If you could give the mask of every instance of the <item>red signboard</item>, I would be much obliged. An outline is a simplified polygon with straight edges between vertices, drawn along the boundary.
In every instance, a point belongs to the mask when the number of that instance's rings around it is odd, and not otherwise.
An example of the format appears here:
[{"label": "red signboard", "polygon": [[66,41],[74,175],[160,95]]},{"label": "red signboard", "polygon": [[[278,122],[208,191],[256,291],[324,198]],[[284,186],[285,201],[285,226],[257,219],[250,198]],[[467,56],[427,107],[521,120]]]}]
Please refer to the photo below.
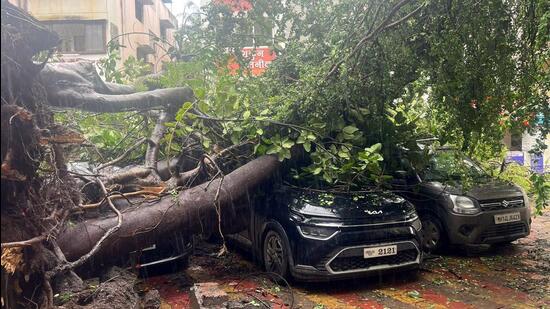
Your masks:
[{"label": "red signboard", "polygon": [[[248,65],[248,69],[252,75],[257,76],[262,74],[276,57],[275,53],[271,51],[268,47],[244,47],[241,52],[246,59],[251,59]],[[229,6],[233,12],[245,12],[252,9],[252,3],[248,0],[215,0],[215,3]],[[233,74],[235,74],[239,68],[239,64],[234,59],[230,59],[228,65],[229,70]]]},{"label": "red signboard", "polygon": [[[276,57],[275,53],[271,51],[268,47],[259,47],[255,48],[251,47],[246,47],[242,49],[243,56],[247,59],[251,59],[248,65],[248,69],[249,69],[252,75],[256,76],[260,75],[265,72],[271,63]],[[235,72],[239,69],[239,65],[234,59],[230,60],[228,65],[229,69],[232,73],[237,73]]]}]

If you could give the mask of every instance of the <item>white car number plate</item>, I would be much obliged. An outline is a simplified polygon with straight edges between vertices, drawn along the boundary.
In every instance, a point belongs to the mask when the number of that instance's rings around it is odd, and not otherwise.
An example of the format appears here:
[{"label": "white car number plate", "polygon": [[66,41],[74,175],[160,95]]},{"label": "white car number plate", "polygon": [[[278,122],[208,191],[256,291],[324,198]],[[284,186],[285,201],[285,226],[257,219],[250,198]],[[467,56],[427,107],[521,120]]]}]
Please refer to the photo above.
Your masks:
[{"label": "white car number plate", "polygon": [[510,213],[494,215],[494,220],[495,224],[502,224],[511,222],[520,221],[521,217],[519,212],[513,212],[515,213]]},{"label": "white car number plate", "polygon": [[364,248],[364,257],[365,259],[378,257],[396,255],[397,253],[397,245],[387,245],[389,246],[374,247],[368,248]]}]

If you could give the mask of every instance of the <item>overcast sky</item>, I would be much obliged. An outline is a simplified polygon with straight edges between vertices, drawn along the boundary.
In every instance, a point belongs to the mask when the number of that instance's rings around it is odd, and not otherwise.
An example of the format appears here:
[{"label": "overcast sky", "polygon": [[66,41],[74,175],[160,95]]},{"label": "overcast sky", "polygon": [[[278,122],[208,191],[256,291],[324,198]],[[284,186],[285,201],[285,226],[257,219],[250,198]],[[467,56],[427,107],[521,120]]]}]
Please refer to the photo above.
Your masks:
[{"label": "overcast sky", "polygon": [[[189,11],[189,9],[196,11],[199,9],[201,1],[199,0],[172,0],[172,4],[168,3],[166,4],[167,6],[177,18],[180,23],[181,23],[182,19],[182,15],[184,11],[190,12]],[[190,5],[191,3],[191,7],[187,7]],[[203,3],[206,1],[202,1]]]}]

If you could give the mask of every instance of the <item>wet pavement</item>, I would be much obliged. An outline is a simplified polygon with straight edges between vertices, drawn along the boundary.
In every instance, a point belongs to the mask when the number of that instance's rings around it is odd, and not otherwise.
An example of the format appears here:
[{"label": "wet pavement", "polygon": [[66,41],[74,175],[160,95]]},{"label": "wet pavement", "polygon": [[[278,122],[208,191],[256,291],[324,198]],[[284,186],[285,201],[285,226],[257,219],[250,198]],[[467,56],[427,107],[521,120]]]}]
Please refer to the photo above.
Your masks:
[{"label": "wet pavement", "polygon": [[427,260],[418,272],[384,273],[380,276],[362,279],[311,284],[291,282],[291,289],[284,282],[276,283],[251,262],[250,258],[234,250],[218,258],[216,254],[217,248],[212,245],[201,248],[192,259],[187,270],[174,274],[152,277],[144,280],[144,289],[157,288],[162,298],[161,308],[189,308],[189,288],[196,282],[216,281],[241,308],[296,308],[482,308],[550,308],[550,209],[533,220],[531,235],[502,247],[471,251],[467,250],[453,250],[441,256],[434,256]]}]

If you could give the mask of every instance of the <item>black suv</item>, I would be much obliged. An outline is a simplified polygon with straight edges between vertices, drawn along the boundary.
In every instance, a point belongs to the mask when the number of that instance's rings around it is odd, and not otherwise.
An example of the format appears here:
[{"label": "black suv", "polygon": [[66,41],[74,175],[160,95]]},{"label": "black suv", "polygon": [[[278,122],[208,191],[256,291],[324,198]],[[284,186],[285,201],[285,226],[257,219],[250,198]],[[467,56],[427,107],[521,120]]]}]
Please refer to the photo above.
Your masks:
[{"label": "black suv", "polygon": [[280,185],[265,191],[263,196],[255,196],[247,216],[249,222],[248,229],[238,234],[229,235],[230,239],[251,251],[255,260],[265,267],[267,271],[304,281],[315,281],[354,277],[385,270],[401,270],[418,267],[422,260],[420,231],[421,224],[413,205],[397,195],[389,193],[362,193],[336,194],[298,189]]},{"label": "black suv", "polygon": [[508,243],[517,239],[529,235],[531,219],[528,204],[528,199],[522,189],[514,184],[496,179],[487,174],[479,165],[458,150],[451,148],[439,148],[434,152],[426,166],[417,171],[408,163],[407,159],[400,158],[403,170],[395,172],[394,185],[399,189],[403,196],[415,205],[422,221],[425,246],[428,251],[435,251],[448,244],[461,245],[494,244]]}]

